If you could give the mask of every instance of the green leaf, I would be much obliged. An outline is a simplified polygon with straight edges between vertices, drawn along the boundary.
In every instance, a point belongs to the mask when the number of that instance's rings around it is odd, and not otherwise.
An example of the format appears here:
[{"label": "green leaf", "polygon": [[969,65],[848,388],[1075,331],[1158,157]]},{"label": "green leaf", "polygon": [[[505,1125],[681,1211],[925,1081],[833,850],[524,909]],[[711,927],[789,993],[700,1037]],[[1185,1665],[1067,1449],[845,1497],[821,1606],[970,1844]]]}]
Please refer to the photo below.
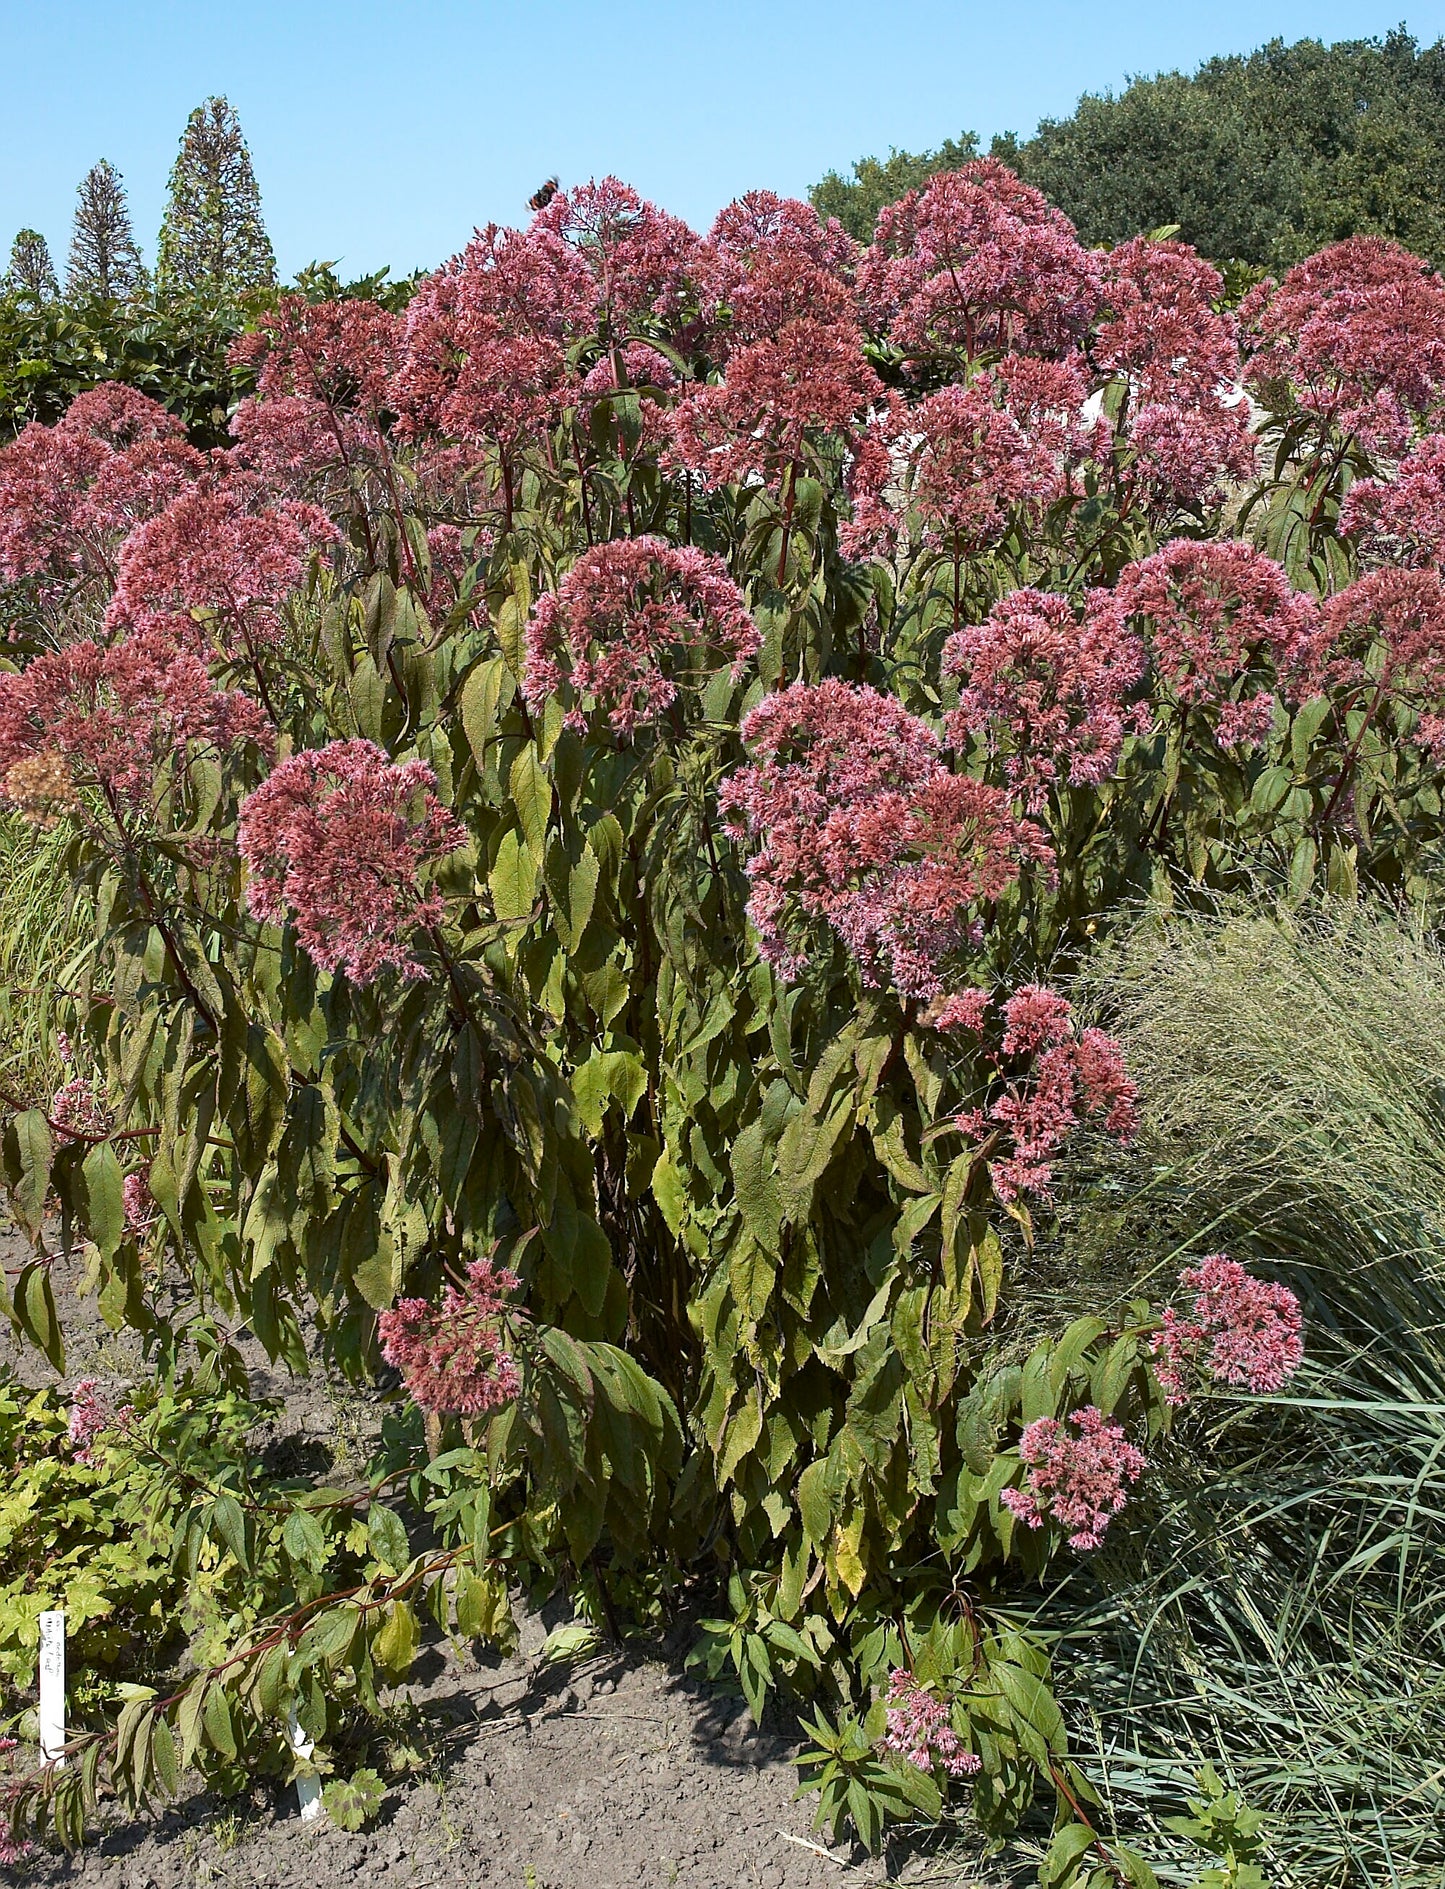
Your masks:
[{"label": "green leaf", "polygon": [[109,1142],[100,1142],[92,1146],[84,1157],[83,1170],[87,1199],[87,1216],[90,1235],[105,1260],[110,1260],[119,1248],[125,1232],[125,1224],[122,1171],[113,1147]]},{"label": "green leaf", "polygon": [[478,663],[469,674],[461,694],[460,707],[463,729],[479,771],[486,773],[489,761],[489,749],[496,733],[498,707],[506,673],[504,658],[497,656]]},{"label": "green leaf", "polygon": [[774,1146],[765,1139],[762,1121],[749,1123],[734,1140],[730,1157],[735,1194],[744,1224],[758,1245],[770,1252],[777,1251],[783,1215],[782,1201],[776,1174]]},{"label": "green leaf", "polygon": [[533,746],[528,742],[518,753],[510,771],[509,792],[528,848],[534,861],[540,863],[545,855],[547,825],[552,805],[552,789],[551,782]]},{"label": "green leaf", "polygon": [[19,1158],[20,1178],[11,1199],[23,1226],[33,1239],[38,1239],[42,1228],[54,1150],[51,1133],[44,1114],[32,1108],[17,1115],[13,1124]]},{"label": "green leaf", "polygon": [[381,1630],[374,1641],[372,1651],[377,1664],[392,1679],[400,1681],[408,1674],[414,1661],[419,1641],[419,1629],[416,1615],[406,1602],[398,1600],[390,1604]]},{"label": "green leaf", "polygon": [[530,915],[534,904],[538,872],[537,860],[526,845],[517,829],[509,827],[501,835],[495,861],[489,874],[488,881],[494,913],[499,920],[506,922],[518,921]]},{"label": "green leaf", "polygon": [[410,1548],[405,1527],[395,1512],[382,1504],[372,1503],[368,1516],[368,1539],[372,1554],[386,1568],[397,1574],[406,1567],[410,1558]]},{"label": "green leaf", "polygon": [[286,1519],[283,1529],[283,1544],[291,1561],[317,1574],[322,1570],[328,1557],[326,1535],[317,1517],[305,1509],[296,1508]]},{"label": "green leaf", "polygon": [[55,1305],[48,1265],[33,1261],[22,1269],[15,1288],[14,1306],[22,1329],[56,1370],[63,1372],[65,1368],[65,1347]]}]

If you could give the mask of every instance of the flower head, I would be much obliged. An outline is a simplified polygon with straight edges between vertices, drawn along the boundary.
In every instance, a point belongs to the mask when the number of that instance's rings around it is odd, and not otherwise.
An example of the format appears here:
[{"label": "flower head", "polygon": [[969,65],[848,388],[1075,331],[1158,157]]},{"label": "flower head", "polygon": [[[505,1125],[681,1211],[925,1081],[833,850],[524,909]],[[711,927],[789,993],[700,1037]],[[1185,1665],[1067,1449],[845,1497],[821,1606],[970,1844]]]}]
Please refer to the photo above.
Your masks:
[{"label": "flower head", "polygon": [[1356,537],[1363,560],[1384,565],[1439,569],[1445,561],[1445,435],[1430,434],[1399,462],[1393,478],[1366,478],[1352,483],[1340,512],[1340,535]]},{"label": "flower head", "polygon": [[[110,646],[86,639],[43,654],[18,673],[0,675],[0,785],[22,810],[33,804],[36,789],[43,784],[50,806],[74,810],[76,786],[94,786],[119,801],[140,804],[152,795],[157,770],[180,754],[231,752],[246,744],[264,747],[269,739],[260,707],[240,690],[221,690],[213,682],[206,657],[182,625],[153,624]],[[61,777],[62,767],[69,777],[68,793]],[[40,782],[37,763],[46,770]]]},{"label": "flower head", "polygon": [[112,631],[130,625],[170,624],[177,618],[203,617],[213,626],[215,640],[228,655],[253,657],[257,648],[277,644],[284,634],[282,610],[288,595],[299,585],[314,551],[339,539],[337,527],[317,506],[291,501],[257,508],[244,482],[233,479],[199,483],[183,493],[127,539],[120,559],[116,589],[105,619]]},{"label": "flower head", "polygon": [[1386,569],[1365,573],[1327,602],[1323,616],[1327,646],[1323,667],[1330,682],[1363,700],[1391,701],[1418,715],[1413,738],[1439,762],[1445,759],[1445,582],[1435,570]]},{"label": "flower head", "polygon": [[1155,1372],[1172,1405],[1188,1401],[1187,1376],[1202,1373],[1231,1386],[1243,1386],[1258,1394],[1278,1391],[1303,1361],[1302,1320],[1298,1298],[1283,1285],[1257,1279],[1223,1254],[1215,1254],[1181,1273],[1180,1284],[1193,1298],[1184,1315],[1167,1308],[1154,1343]]},{"label": "flower head", "polygon": [[953,1779],[976,1774],[981,1768],[981,1758],[967,1749],[952,1725],[948,1705],[923,1688],[909,1670],[896,1669],[890,1673],[887,1697],[886,1731],[881,1741],[882,1748],[908,1765],[931,1775],[937,1768]]},{"label": "flower head", "polygon": [[1055,782],[1098,783],[1114,773],[1127,731],[1143,726],[1148,709],[1128,701],[1144,670],[1143,642],[1118,618],[1080,624],[1067,598],[1024,588],[1007,596],[981,625],[962,628],[944,644],[943,672],[962,681],[959,704],[946,723],[949,741],[962,748],[971,736],[982,736],[991,755],[1002,755],[1007,776],[1031,812],[1039,809]]},{"label": "flower head", "polygon": [[848,325],[803,316],[784,325],[776,334],[739,348],[730,357],[722,384],[689,387],[670,417],[675,461],[712,487],[753,479],[773,486],[804,458],[806,446],[819,434],[848,438],[883,396],[882,385],[864,357],[860,332]]},{"label": "flower head", "polygon": [[502,1320],[506,1297],[521,1283],[515,1274],[483,1257],[469,1264],[462,1289],[448,1284],[439,1307],[419,1298],[401,1300],[377,1320],[383,1358],[401,1372],[413,1401],[424,1411],[442,1415],[455,1414],[470,1418],[489,1415],[513,1401],[521,1385],[515,1362],[505,1347]]},{"label": "flower head", "polygon": [[1062,1420],[1043,1416],[1025,1426],[1019,1442],[1019,1457],[1026,1470],[1024,1488],[1004,1488],[1000,1499],[1016,1518],[1035,1530],[1047,1515],[1069,1531],[1069,1545],[1080,1551],[1098,1548],[1110,1523],[1128,1502],[1127,1486],[1135,1482],[1147,1466],[1144,1454],[1126,1441],[1122,1426],[1108,1422],[1092,1404],[1073,1411]]},{"label": "flower head", "polygon": [[99,1380],[85,1376],[77,1382],[74,1388],[68,1422],[68,1436],[78,1461],[89,1466],[92,1461],[92,1445],[96,1437],[115,1423],[115,1415],[108,1400],[99,1393]]},{"label": "flower head", "polygon": [[1277,407],[1288,398],[1301,413],[1360,437],[1371,449],[1398,454],[1445,396],[1445,281],[1399,244],[1376,236],[1355,236],[1327,247],[1290,269],[1279,286],[1267,281],[1249,295],[1240,310],[1252,349],[1247,378],[1262,400]]},{"label": "flower head", "polygon": [[860,251],[834,218],[824,223],[810,204],[755,190],[729,204],[717,217],[697,266],[715,349],[721,356],[775,335],[789,323],[805,319],[856,328],[858,311],[852,280]]},{"label": "flower head", "polygon": [[435,774],[420,760],[395,764],[372,742],[354,739],[299,753],[282,762],[242,805],[237,840],[250,874],[247,896],[252,913],[267,922],[294,921],[300,942],[324,971],[343,970],[356,984],[368,984],[386,964],[414,976],[419,970],[407,947],[412,932],[439,922],[442,909],[439,893],[422,894],[418,881],[420,868],[465,844],[466,829],[435,797]]},{"label": "flower head", "polygon": [[595,298],[588,325],[603,325],[613,337],[641,316],[675,317],[686,304],[700,248],[699,239],[686,224],[641,198],[636,190],[612,176],[557,193],[532,222],[528,240],[554,242],[579,259],[592,278]]},{"label": "flower head", "polygon": [[0,577],[10,580],[46,573],[62,580],[111,575],[116,544],[139,523],[154,515],[203,471],[204,457],[186,444],[183,424],[165,409],[129,387],[110,382],[78,396],[54,427],[31,423],[0,454]]},{"label": "flower head", "polygon": [[1078,344],[1100,303],[1103,276],[1098,259],[1079,244],[1073,225],[1038,192],[993,158],[982,158],[935,176],[923,191],[912,191],[880,213],[874,243],[859,267],[859,287],[866,307],[899,347],[912,354],[957,353],[971,359],[992,350],[1060,356]]},{"label": "flower head", "polygon": [[539,598],[528,631],[524,691],[533,705],[564,687],[572,704],[568,719],[574,726],[586,726],[580,699],[589,696],[607,707],[614,732],[630,736],[641,720],[655,720],[674,703],[683,676],[704,677],[718,658],[731,661],[735,675],[760,640],[743,598],[720,559],[690,546],[671,546],[663,539],[646,536],[603,543],[584,553],[555,589]]},{"label": "flower head", "polygon": [[830,679],[818,685],[799,683],[767,698],[746,716],[741,733],[754,759],[725,782],[720,803],[729,829],[759,843],[747,869],[753,885],[748,909],[768,959],[790,976],[806,963],[804,939],[821,923],[847,946],[868,983],[891,983],[905,995],[929,998],[940,992],[943,963],[974,939],[975,909],[1000,898],[1028,864],[1051,865],[1052,856],[1041,829],[1014,816],[1006,794],[982,782],[951,774],[942,762],[937,736],[892,697]]},{"label": "flower head", "polygon": [[1312,598],[1294,590],[1282,567],[1246,543],[1179,540],[1123,568],[1113,589],[1090,592],[1086,619],[1094,633],[1117,636],[1132,619],[1142,623],[1159,693],[1181,705],[1200,707],[1214,715],[1221,741],[1255,746],[1267,732],[1276,687],[1291,701],[1301,701],[1318,691],[1319,613]]},{"label": "flower head", "polygon": [[[870,421],[869,434],[883,450],[858,451],[850,483],[855,518],[842,534],[844,547],[855,554],[892,549],[903,521],[905,497],[922,542],[980,550],[1003,539],[1011,529],[1036,531],[1049,507],[1076,494],[1076,469],[1100,447],[1102,437],[1081,418],[1087,387],[1077,364],[1010,356],[964,385],[947,386],[904,410],[887,409]],[[897,492],[899,503],[889,504],[890,489]]]}]

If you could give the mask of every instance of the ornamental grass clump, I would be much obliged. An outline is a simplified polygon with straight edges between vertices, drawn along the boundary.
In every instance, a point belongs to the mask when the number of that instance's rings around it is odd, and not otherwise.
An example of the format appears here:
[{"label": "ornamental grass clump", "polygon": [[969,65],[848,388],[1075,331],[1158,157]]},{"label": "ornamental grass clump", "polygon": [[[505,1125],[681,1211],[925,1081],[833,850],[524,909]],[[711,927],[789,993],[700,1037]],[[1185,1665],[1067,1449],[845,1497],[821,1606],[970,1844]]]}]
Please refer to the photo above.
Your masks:
[{"label": "ornamental grass clump", "polygon": [[[1437,922],[1445,713],[1439,585],[1401,510],[1432,477],[1440,281],[1390,244],[1347,242],[1228,317],[1212,267],[1173,240],[1092,252],[1039,194],[991,158],[941,176],[884,213],[866,250],[804,205],[753,192],[699,235],[613,178],[556,193],[525,229],[484,228],[398,312],[355,298],[279,298],[234,349],[253,390],[220,445],[193,443],[151,402],[104,387],[0,453],[0,778],[17,845],[70,878],[91,929],[80,976],[53,974],[5,1090],[0,1175],[35,1251],[13,1282],[14,1321],[63,1370],[52,1260],[81,1239],[104,1317],[141,1335],[167,1384],[196,1368],[240,1380],[242,1327],[280,1364],[391,1386],[379,1479],[361,1495],[300,1489],[261,1513],[239,1483],[207,1492],[197,1534],[267,1596],[215,1660],[87,1730],[87,1763],[5,1784],[12,1830],[78,1833],[102,1786],[135,1803],[173,1772],[289,1763],[292,1710],[323,1755],[411,1669],[422,1606],[457,1639],[511,1642],[510,1590],[570,1583],[608,1625],[660,1617],[688,1582],[727,1593],[733,1618],[705,1628],[710,1669],[734,1668],[756,1712],[774,1690],[812,1691],[819,1813],[881,1844],[887,1821],[953,1805],[996,1844],[1044,1805],[1060,1855],[1141,1874],[1053,1695],[1045,1598],[1154,1554],[1185,1463],[1192,1502],[1214,1487],[1195,1424],[1289,1446],[1288,1406],[1332,1342],[1332,1312],[1300,1285],[1302,1219],[1275,1246],[1200,1218],[1164,1265],[1088,1261],[1077,1175],[1170,1166],[1148,1128],[1175,1076],[1167,1005],[1141,1030],[1113,985],[1096,1011],[1076,994],[1146,902],[1183,915],[1244,894],[1401,898]],[[1263,1121],[1311,1063],[1304,1044],[1284,1087],[1254,1097]]]}]

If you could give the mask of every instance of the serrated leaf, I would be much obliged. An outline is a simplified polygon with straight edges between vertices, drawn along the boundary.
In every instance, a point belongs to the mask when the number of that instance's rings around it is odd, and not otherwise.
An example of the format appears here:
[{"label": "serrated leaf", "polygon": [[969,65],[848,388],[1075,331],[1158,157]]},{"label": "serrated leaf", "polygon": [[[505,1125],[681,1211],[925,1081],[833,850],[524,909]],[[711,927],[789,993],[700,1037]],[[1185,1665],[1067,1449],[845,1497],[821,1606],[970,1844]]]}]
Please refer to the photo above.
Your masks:
[{"label": "serrated leaf", "polygon": [[509,794],[529,851],[535,861],[540,862],[545,855],[547,826],[552,804],[552,784],[531,742],[520,748],[509,773]]}]

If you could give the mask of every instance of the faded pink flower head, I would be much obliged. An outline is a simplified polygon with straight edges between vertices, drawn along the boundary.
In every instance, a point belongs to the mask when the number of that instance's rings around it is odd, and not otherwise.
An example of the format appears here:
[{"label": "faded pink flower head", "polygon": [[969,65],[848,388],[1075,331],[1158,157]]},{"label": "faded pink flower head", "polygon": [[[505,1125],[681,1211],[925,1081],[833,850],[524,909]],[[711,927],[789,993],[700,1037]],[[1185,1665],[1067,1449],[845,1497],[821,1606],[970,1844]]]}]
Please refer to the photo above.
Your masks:
[{"label": "faded pink flower head", "polygon": [[1412,738],[1438,762],[1445,761],[1445,584],[1436,570],[1384,569],[1364,574],[1327,602],[1323,616],[1327,645],[1324,666],[1329,683],[1351,693],[1357,705],[1390,700],[1418,715]]},{"label": "faded pink flower head", "polygon": [[831,679],[817,685],[798,683],[767,698],[746,716],[741,733],[754,759],[726,780],[719,798],[725,823],[735,835],[758,843],[746,869],[753,884],[748,907],[765,955],[786,977],[798,974],[806,961],[807,940],[822,924],[847,946],[868,983],[892,983],[903,995],[932,998],[941,992],[944,961],[968,947],[974,935],[975,909],[998,899],[1030,863],[1049,869],[1053,857],[1041,829],[1014,816],[1006,794],[979,781],[952,775],[942,763],[937,736],[893,697]]},{"label": "faded pink flower head", "polygon": [[1081,418],[1088,387],[1078,364],[1012,356],[963,385],[947,386],[905,409],[889,409],[870,420],[866,447],[858,449],[849,484],[855,515],[840,535],[843,548],[854,555],[893,550],[906,513],[912,515],[921,542],[976,551],[1001,540],[1012,530],[1037,531],[1050,507],[1077,494],[1076,470],[1103,447],[1103,434]]},{"label": "faded pink flower head", "polygon": [[824,223],[810,204],[755,190],[732,202],[717,217],[697,266],[714,347],[724,359],[732,349],[774,337],[787,323],[805,319],[855,328],[860,318],[852,281],[860,250],[834,218]]},{"label": "faded pink flower head", "polygon": [[880,1743],[883,1749],[907,1764],[931,1776],[937,1768],[956,1780],[980,1772],[980,1756],[968,1750],[952,1725],[948,1706],[921,1686],[909,1670],[896,1669],[890,1673],[887,1700],[887,1729]]},{"label": "faded pink flower head", "polygon": [[18,673],[0,675],[0,788],[17,764],[37,756],[60,755],[78,784],[97,787],[106,796],[138,806],[152,796],[157,769],[181,752],[227,754],[246,744],[265,748],[269,740],[260,707],[239,690],[220,691],[211,679],[208,662],[185,626],[154,624],[111,646],[84,640],[41,655]]},{"label": "faded pink flower head", "polygon": [[520,1286],[517,1275],[483,1257],[468,1265],[463,1288],[447,1285],[439,1307],[419,1298],[400,1300],[392,1310],[381,1313],[378,1323],[383,1358],[402,1374],[409,1394],[421,1410],[440,1415],[487,1416],[514,1400],[521,1385],[515,1362],[506,1348],[502,1320],[506,1297]]},{"label": "faded pink flower head", "polygon": [[205,458],[186,443],[183,425],[165,409],[129,387],[110,382],[79,395],[54,427],[32,423],[0,451],[0,578],[12,580],[44,573],[66,581],[113,574],[116,547],[125,535],[160,510],[204,470]]},{"label": "faded pink flower head", "polygon": [[152,1194],[147,1175],[138,1171],[124,1177],[122,1191],[123,1213],[126,1230],[136,1238],[144,1237],[159,1217],[159,1207]]},{"label": "faded pink flower head", "polygon": [[389,394],[406,431],[432,429],[481,446],[495,441],[509,456],[537,439],[575,395],[575,377],[566,358],[570,340],[595,329],[600,302],[596,277],[581,251],[550,226],[535,226],[526,233],[489,224],[470,244],[422,284],[406,314],[402,357]]},{"label": "faded pink flower head", "polygon": [[1445,398],[1445,284],[1424,262],[1393,241],[1374,236],[1356,236],[1331,245],[1290,269],[1280,284],[1263,283],[1247,297],[1240,310],[1250,352],[1248,382],[1265,404],[1278,407],[1287,399],[1301,412],[1360,437],[1373,450],[1398,455]]},{"label": "faded pink flower head", "polygon": [[981,737],[990,755],[1002,757],[1006,775],[1031,812],[1042,807],[1055,783],[1098,784],[1116,771],[1126,733],[1147,727],[1147,705],[1129,703],[1146,666],[1143,643],[1122,618],[1098,618],[1080,625],[1068,598],[1025,588],[1004,597],[983,624],[960,629],[944,644],[943,673],[961,680],[960,702],[945,721],[949,741],[962,750],[972,737]]},{"label": "faded pink flower head", "polygon": [[874,321],[907,353],[925,355],[949,352],[971,359],[993,350],[1058,356],[1078,345],[1101,302],[1103,273],[1099,259],[1079,244],[1073,225],[1038,192],[993,158],[982,158],[935,176],[923,191],[912,191],[880,213],[874,245],[866,252],[857,274],[861,296]]},{"label": "faded pink flower head", "polygon": [[1357,480],[1350,486],[1340,513],[1340,533],[1357,538],[1362,560],[1383,565],[1439,569],[1445,561],[1445,435],[1430,434],[1400,461],[1392,478],[1377,477]]},{"label": "faded pink flower head", "polygon": [[105,620],[112,631],[199,616],[212,626],[214,639],[225,654],[254,661],[256,649],[277,644],[284,634],[283,605],[302,579],[315,551],[340,539],[336,525],[316,506],[293,501],[256,508],[247,482],[235,478],[198,484],[185,492],[128,538],[120,559],[116,589]]},{"label": "faded pink flower head", "polygon": [[115,1415],[109,1402],[100,1392],[98,1379],[84,1376],[74,1387],[68,1421],[68,1436],[78,1461],[88,1466],[93,1462],[92,1445],[96,1437],[115,1423]]},{"label": "faded pink flower head", "polygon": [[634,188],[610,176],[567,190],[559,190],[532,223],[526,239],[535,244],[547,239],[579,258],[592,277],[595,299],[588,326],[604,325],[614,338],[645,317],[675,318],[685,306],[702,244],[687,224],[643,199]]},{"label": "faded pink flower head", "polygon": [[1183,1315],[1170,1308],[1163,1314],[1162,1329],[1154,1340],[1155,1372],[1171,1404],[1181,1405],[1189,1399],[1189,1380],[1202,1374],[1229,1385],[1245,1387],[1258,1394],[1278,1391],[1303,1361],[1302,1318],[1298,1299],[1286,1286],[1257,1279],[1223,1254],[1212,1255],[1180,1274],[1180,1285],[1193,1299]]},{"label": "faded pink flower head", "polygon": [[564,694],[570,726],[586,728],[585,697],[606,708],[611,726],[618,735],[630,736],[641,722],[656,722],[677,700],[679,683],[703,681],[721,662],[730,664],[735,676],[760,642],[742,595],[720,559],[690,546],[673,546],[656,536],[601,543],[583,554],[554,590],[539,598],[528,628],[524,691],[533,707],[555,692]]},{"label": "faded pink flower head", "polygon": [[1131,621],[1142,623],[1156,681],[1154,695],[1213,714],[1221,740],[1256,744],[1267,730],[1275,690],[1294,703],[1319,692],[1320,627],[1318,606],[1308,594],[1295,591],[1282,567],[1246,543],[1179,539],[1122,569],[1113,589],[1089,592],[1086,620],[1094,634],[1122,635]]},{"label": "faded pink flower head", "polygon": [[1047,1516],[1069,1532],[1069,1545],[1080,1551],[1098,1548],[1111,1521],[1128,1503],[1127,1486],[1137,1481],[1147,1465],[1143,1453],[1127,1442],[1122,1426],[1108,1422],[1092,1404],[1069,1413],[1065,1418],[1040,1417],[1023,1428],[1018,1453],[1026,1471],[1024,1487],[1003,1489],[1000,1499],[1013,1515],[1031,1529],[1038,1529]]},{"label": "faded pink flower head", "polygon": [[1105,315],[1094,334],[1091,352],[1102,371],[1126,377],[1136,400],[1143,404],[1215,397],[1238,383],[1240,363],[1236,324],[1214,306],[1223,294],[1223,280],[1218,270],[1185,242],[1139,237],[1117,246],[1106,259],[1104,278]]},{"label": "faded pink flower head", "polygon": [[723,384],[689,386],[671,414],[673,456],[678,466],[698,475],[709,488],[748,480],[773,485],[804,458],[806,446],[822,435],[850,439],[883,397],[883,386],[863,355],[861,334],[851,325],[803,317],[785,324],[776,334],[741,347],[730,356]]},{"label": "faded pink flower head", "polygon": [[357,985],[367,984],[388,964],[411,976],[421,972],[407,945],[416,928],[437,925],[443,912],[440,894],[420,892],[419,869],[464,845],[467,830],[435,797],[436,776],[421,760],[396,764],[370,741],[351,740],[297,753],[281,763],[242,804],[237,840],[250,874],[246,897],[253,913],[265,922],[294,922],[299,941],[323,971],[342,970]]}]

